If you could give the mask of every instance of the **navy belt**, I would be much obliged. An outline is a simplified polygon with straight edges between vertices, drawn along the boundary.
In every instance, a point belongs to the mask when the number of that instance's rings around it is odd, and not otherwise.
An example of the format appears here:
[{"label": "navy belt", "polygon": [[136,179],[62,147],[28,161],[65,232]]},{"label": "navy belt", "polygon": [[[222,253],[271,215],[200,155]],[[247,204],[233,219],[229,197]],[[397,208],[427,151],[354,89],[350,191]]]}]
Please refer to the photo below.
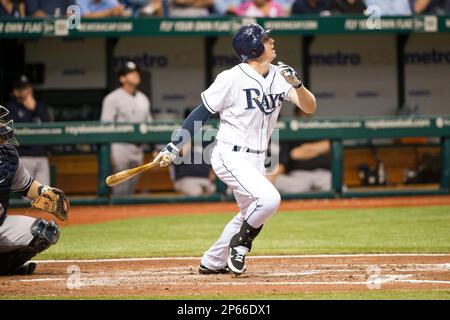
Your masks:
[{"label": "navy belt", "polygon": [[264,151],[253,150],[246,147],[242,147],[238,146],[235,145],[232,150],[232,151],[239,152],[246,152],[256,154],[261,154],[266,152]]}]

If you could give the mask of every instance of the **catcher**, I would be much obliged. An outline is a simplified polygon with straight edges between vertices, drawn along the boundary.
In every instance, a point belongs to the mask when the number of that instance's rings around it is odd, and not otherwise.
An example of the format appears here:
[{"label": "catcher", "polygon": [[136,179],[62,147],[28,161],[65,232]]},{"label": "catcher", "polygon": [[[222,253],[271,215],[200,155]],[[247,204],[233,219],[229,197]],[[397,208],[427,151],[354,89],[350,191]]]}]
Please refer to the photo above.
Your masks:
[{"label": "catcher", "polygon": [[57,243],[60,233],[58,225],[54,221],[49,222],[43,219],[24,216],[7,216],[10,192],[17,192],[32,200],[32,207],[50,212],[63,221],[67,219],[67,214],[69,207],[69,201],[61,190],[40,184],[23,168],[14,145],[17,144],[13,136],[12,120],[6,123],[2,119],[10,112],[0,105],[0,275],[31,275],[37,266],[34,262],[27,262],[36,255]]}]

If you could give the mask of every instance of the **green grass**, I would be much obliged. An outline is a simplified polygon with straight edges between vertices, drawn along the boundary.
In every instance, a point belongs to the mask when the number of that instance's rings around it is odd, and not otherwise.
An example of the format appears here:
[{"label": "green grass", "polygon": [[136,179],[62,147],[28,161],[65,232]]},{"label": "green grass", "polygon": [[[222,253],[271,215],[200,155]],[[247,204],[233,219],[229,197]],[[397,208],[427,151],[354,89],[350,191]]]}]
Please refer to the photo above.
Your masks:
[{"label": "green grass", "polygon": [[[252,255],[274,254],[326,254],[349,253],[450,253],[450,206],[436,206],[434,207],[331,210],[295,212],[281,212],[270,219],[255,243]],[[40,259],[84,259],[123,257],[180,256],[199,256],[217,239],[225,224],[232,218],[231,214],[222,214],[156,217],[139,218],[88,225],[70,226],[63,228],[60,242],[39,256]],[[92,299],[233,299],[245,300],[266,299],[361,300],[450,299],[450,290],[377,290],[357,292],[304,292],[284,294],[219,295],[161,296],[99,296]],[[0,299],[91,299],[82,296],[32,297],[20,297],[8,296]]]},{"label": "green grass", "polygon": [[[272,254],[325,254],[348,253],[450,253],[450,206],[429,207],[335,210],[292,212],[280,212],[270,219],[255,243],[252,255]],[[66,226],[62,231],[60,242],[39,256],[40,259],[75,259],[127,257],[176,256],[200,256],[219,236],[224,226],[231,218],[233,214],[213,214],[207,215],[172,216],[139,218],[88,225]]]},{"label": "green grass", "polygon": [[276,299],[281,300],[450,300],[450,290],[398,290],[394,291],[376,290],[371,291],[353,292],[314,292],[310,293],[306,292],[284,294],[280,293],[274,294],[234,295],[201,295],[179,296],[99,296],[93,297],[73,296],[45,297],[31,296],[27,297],[19,296],[0,297],[0,300],[4,299],[11,300],[56,300],[54,299],[62,300],[66,299],[75,300],[86,300],[90,299],[99,300],[165,300],[169,299],[172,300],[272,300]]}]

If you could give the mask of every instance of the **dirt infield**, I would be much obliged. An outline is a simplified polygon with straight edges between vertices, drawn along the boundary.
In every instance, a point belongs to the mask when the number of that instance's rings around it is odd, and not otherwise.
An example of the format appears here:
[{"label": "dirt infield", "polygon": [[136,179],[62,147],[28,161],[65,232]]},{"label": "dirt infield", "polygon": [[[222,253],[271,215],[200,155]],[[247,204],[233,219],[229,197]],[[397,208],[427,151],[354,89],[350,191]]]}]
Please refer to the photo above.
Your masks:
[{"label": "dirt infield", "polygon": [[348,292],[373,290],[450,289],[450,255],[318,255],[314,256],[278,256],[248,257],[248,271],[239,277],[229,275],[198,275],[197,270],[199,258],[159,258],[137,259],[117,259],[90,261],[85,260],[61,261],[39,261],[35,274],[31,276],[0,278],[1,287],[0,296],[83,296],[87,297],[110,296],[189,296],[213,294],[226,296],[235,294],[264,294],[328,291]]},{"label": "dirt infield", "polygon": [[[450,289],[450,254],[413,254],[409,255],[382,254],[378,255],[337,255],[248,257],[248,271],[240,277],[229,275],[214,275],[206,276],[197,274],[200,257],[184,258],[160,258],[54,261],[39,261],[35,274],[29,276],[0,278],[0,296],[74,297],[127,296],[163,296],[172,297],[179,296],[212,295],[226,296],[236,294],[269,294],[305,292],[346,292],[374,290],[418,290]],[[114,220],[151,216],[220,213],[236,212],[237,208],[234,203],[198,203],[194,204],[174,204],[115,206],[81,206],[72,208],[69,221],[62,223],[62,226],[97,223]],[[424,197],[360,199],[283,201],[280,211],[318,210],[344,208],[368,208],[443,205],[450,205],[450,196],[429,196]],[[48,215],[40,214],[30,209],[13,209],[11,214],[22,214],[52,218]]]},{"label": "dirt infield", "polygon": [[[231,202],[220,202],[218,203],[206,203],[160,204],[134,205],[98,206],[79,206],[71,208],[68,221],[59,223],[62,225],[69,225],[98,223],[107,221],[149,216],[180,215],[200,214],[223,213],[237,212],[238,208],[236,204]],[[293,211],[312,210],[370,208],[397,207],[403,207],[407,206],[411,207],[439,205],[450,205],[450,196],[421,196],[419,197],[393,197],[379,198],[357,199],[331,199],[309,200],[298,200],[282,201],[279,211]],[[54,219],[50,215],[38,212],[32,209],[26,209],[22,208],[10,210],[9,214],[21,214],[50,219]]]}]

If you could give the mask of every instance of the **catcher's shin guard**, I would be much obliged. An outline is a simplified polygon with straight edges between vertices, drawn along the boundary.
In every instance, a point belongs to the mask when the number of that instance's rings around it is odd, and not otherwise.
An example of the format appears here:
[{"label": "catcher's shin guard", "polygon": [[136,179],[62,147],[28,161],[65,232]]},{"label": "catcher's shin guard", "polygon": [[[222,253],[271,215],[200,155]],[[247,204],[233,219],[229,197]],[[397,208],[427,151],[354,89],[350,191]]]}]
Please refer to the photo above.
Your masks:
[{"label": "catcher's shin guard", "polygon": [[34,237],[29,246],[35,249],[39,253],[45,250],[52,245],[56,244],[58,240],[60,235],[60,231],[58,225],[53,221],[48,222],[44,219],[38,218],[31,227],[31,232]]},{"label": "catcher's shin guard", "polygon": [[252,243],[253,241],[260,232],[263,226],[262,224],[259,228],[254,228],[247,223],[247,221],[244,221],[239,232],[233,236],[230,242],[230,246],[231,248],[241,246],[247,247],[249,252],[250,252],[252,247]]},{"label": "catcher's shin guard", "polygon": [[[0,275],[13,275],[23,273],[19,268],[36,255],[45,250],[52,245],[57,243],[60,233],[58,225],[54,221],[49,222],[38,217],[31,227],[30,232],[34,237],[28,246],[22,247],[9,252],[0,253]],[[31,271],[29,265],[27,268],[26,275],[33,271],[35,266],[32,265]]]},{"label": "catcher's shin guard", "polygon": [[13,275],[18,274],[18,269],[37,254],[38,252],[37,250],[29,246],[25,246],[27,247],[22,247],[9,252],[0,253],[0,275]]}]

